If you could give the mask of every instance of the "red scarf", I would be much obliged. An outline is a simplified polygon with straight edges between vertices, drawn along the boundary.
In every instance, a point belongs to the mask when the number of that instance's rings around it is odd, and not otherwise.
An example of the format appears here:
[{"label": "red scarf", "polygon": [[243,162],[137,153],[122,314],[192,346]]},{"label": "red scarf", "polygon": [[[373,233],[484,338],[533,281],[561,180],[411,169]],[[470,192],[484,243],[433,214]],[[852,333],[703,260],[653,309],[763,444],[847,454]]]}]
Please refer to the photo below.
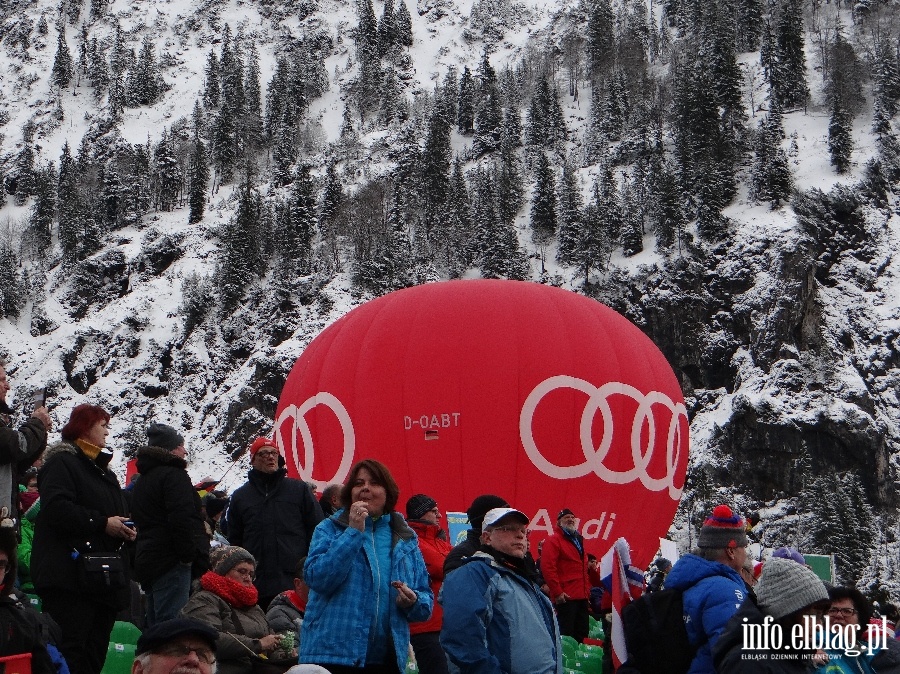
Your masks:
[{"label": "red scarf", "polygon": [[212,571],[207,571],[200,579],[202,588],[215,594],[236,608],[248,608],[257,604],[258,600],[258,589],[253,586],[247,587],[227,577],[219,575]]}]

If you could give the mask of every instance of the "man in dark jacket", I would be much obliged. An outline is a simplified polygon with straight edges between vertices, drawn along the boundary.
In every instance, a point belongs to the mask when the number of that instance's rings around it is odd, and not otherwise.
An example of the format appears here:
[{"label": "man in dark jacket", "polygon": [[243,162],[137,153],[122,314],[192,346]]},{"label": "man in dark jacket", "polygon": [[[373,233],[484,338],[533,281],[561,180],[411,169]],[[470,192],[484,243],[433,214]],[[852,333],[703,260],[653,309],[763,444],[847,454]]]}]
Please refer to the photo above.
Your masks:
[{"label": "man in dark jacket", "polygon": [[14,519],[18,517],[18,483],[19,475],[30,467],[40,456],[46,448],[47,433],[53,425],[45,407],[41,405],[33,410],[29,419],[16,430],[12,427],[12,412],[7,403],[6,398],[10,389],[4,363],[0,360],[0,508],[7,508],[7,516]]},{"label": "man in dark jacket", "polygon": [[496,508],[509,507],[508,503],[501,497],[489,494],[485,494],[475,498],[466,512],[471,527],[466,533],[466,538],[452,549],[446,558],[444,564],[444,576],[464,564],[463,559],[474,555],[481,547],[482,524],[486,513],[490,510]]},{"label": "man in dark jacket", "polygon": [[298,480],[287,478],[283,460],[274,442],[267,438],[257,438],[250,446],[251,464],[247,482],[234,492],[226,516],[230,544],[247,549],[257,561],[255,585],[259,593],[259,606],[265,610],[273,598],[281,592],[292,588],[296,565],[299,559],[307,555],[314,529],[323,518],[322,510],[307,485]]},{"label": "man in dark jacket", "polygon": [[199,577],[208,567],[209,541],[204,527],[200,499],[186,471],[187,464],[183,437],[173,428],[164,424],[152,423],[147,431],[148,445],[137,451],[137,468],[141,476],[133,488],[132,515],[137,530],[135,575],[146,593],[147,619],[148,626],[176,617],[187,602],[192,578]]}]

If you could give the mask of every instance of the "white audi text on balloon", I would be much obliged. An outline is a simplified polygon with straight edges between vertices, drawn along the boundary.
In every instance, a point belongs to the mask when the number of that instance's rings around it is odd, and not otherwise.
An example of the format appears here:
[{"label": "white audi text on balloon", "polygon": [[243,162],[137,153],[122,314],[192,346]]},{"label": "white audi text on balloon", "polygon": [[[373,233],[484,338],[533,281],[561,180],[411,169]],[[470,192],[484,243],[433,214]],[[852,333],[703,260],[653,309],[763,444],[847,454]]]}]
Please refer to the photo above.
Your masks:
[{"label": "white audi text on balloon", "polygon": [[[291,456],[301,479],[314,482],[320,490],[333,483],[344,483],[352,466],[355,452],[355,432],[350,415],[338,398],[328,392],[321,392],[305,400],[299,407],[292,404],[284,408],[275,423],[275,441],[283,456]],[[319,405],[324,405],[332,411],[340,424],[343,437],[343,452],[340,464],[334,477],[328,481],[313,478],[315,451],[311,430],[305,416],[310,410]],[[298,433],[302,439],[303,449],[303,461],[301,459],[297,444]]]},{"label": "white audi text on balloon", "polygon": [[[688,453],[687,438],[682,431],[681,420],[688,421],[684,403],[675,403],[665,394],[654,390],[646,394],[632,386],[619,382],[609,382],[599,387],[576,377],[560,375],[551,377],[537,385],[523,403],[520,419],[520,436],[524,449],[535,467],[548,476],[560,480],[578,478],[593,472],[601,479],[611,484],[627,484],[637,479],[650,491],[668,491],[668,495],[675,501],[680,499],[683,487],[676,487],[675,481],[677,469],[683,454]],[[582,392],[589,397],[580,419],[580,439],[585,462],[572,466],[559,466],[546,459],[536,445],[533,432],[533,419],[537,408],[546,395],[559,388],[568,388]],[[632,398],[638,406],[631,424],[630,445],[633,467],[624,471],[610,470],[604,463],[613,442],[614,421],[609,399],[616,394]],[[657,423],[654,413],[654,406],[663,406],[671,415],[666,435],[666,473],[661,477],[652,477],[648,471],[656,445]],[[592,439],[593,420],[598,411],[602,418],[603,434],[596,449]],[[642,431],[646,428],[646,441],[642,443]]]}]

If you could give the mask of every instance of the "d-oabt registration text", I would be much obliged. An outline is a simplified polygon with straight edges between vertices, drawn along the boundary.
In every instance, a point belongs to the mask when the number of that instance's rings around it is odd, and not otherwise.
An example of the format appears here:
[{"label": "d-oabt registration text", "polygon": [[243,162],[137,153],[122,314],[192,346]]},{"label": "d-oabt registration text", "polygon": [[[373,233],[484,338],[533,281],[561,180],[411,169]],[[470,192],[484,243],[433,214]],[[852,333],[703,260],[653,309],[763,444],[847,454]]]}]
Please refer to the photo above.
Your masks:
[{"label": "d-oabt registration text", "polygon": [[445,428],[458,427],[460,423],[461,412],[450,412],[448,413],[430,414],[421,415],[420,417],[404,416],[404,426],[405,430],[411,430],[416,427],[428,430]]}]

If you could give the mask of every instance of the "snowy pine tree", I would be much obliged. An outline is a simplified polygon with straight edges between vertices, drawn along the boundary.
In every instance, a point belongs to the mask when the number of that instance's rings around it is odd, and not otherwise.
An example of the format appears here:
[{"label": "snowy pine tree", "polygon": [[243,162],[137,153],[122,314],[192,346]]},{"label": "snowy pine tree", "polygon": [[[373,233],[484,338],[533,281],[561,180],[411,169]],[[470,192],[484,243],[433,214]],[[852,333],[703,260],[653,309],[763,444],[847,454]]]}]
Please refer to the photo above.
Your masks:
[{"label": "snowy pine tree", "polygon": [[212,133],[212,147],[213,163],[222,182],[227,182],[231,180],[238,157],[236,150],[237,136],[234,117],[231,111],[224,107],[214,118]]},{"label": "snowy pine tree", "polygon": [[608,195],[602,195],[600,185],[595,181],[591,203],[586,206],[578,219],[579,228],[568,255],[566,263],[576,267],[579,271],[585,286],[589,285],[591,272],[597,269],[606,269],[612,247],[609,235],[610,225],[608,221],[610,216],[617,216],[614,212],[605,210],[615,205]]},{"label": "snowy pine tree", "polygon": [[57,50],[51,72],[51,81],[60,89],[68,85],[72,78],[74,66],[70,52],[65,37],[64,31],[61,29],[58,36]]},{"label": "snowy pine tree", "polygon": [[0,244],[0,316],[14,318],[18,317],[25,300],[25,290],[19,270],[19,261],[8,240],[3,240]]},{"label": "snowy pine tree", "polygon": [[82,206],[78,180],[78,173],[75,161],[71,154],[67,141],[63,146],[60,162],[56,202],[58,215],[58,236],[64,259],[71,262],[78,261],[79,241],[83,234],[82,213]]},{"label": "snowy pine tree", "polygon": [[615,38],[614,34],[615,22],[611,0],[594,0],[590,9],[587,27],[587,47],[591,78],[595,81],[602,80],[613,63],[615,52]]},{"label": "snowy pine tree", "polygon": [[475,132],[473,144],[473,151],[479,155],[498,149],[502,128],[503,114],[499,99],[499,93],[495,85],[490,85],[482,94],[475,113],[474,126]]},{"label": "snowy pine tree", "polygon": [[661,252],[667,252],[677,243],[680,249],[686,221],[681,204],[681,194],[677,182],[677,174],[675,168],[669,165],[662,167],[658,175],[656,195],[657,204],[654,213],[655,218],[652,224],[656,237],[656,249]]},{"label": "snowy pine tree", "polygon": [[531,217],[532,237],[535,243],[539,245],[545,245],[556,233],[557,226],[556,213],[556,182],[555,173],[544,151],[540,151],[538,155],[534,171],[535,175],[535,186],[532,195]]},{"label": "snowy pine tree", "polygon": [[468,187],[462,169],[462,164],[458,156],[454,160],[450,181],[450,191],[448,197],[447,233],[444,239],[444,246],[442,250],[442,260],[446,266],[450,278],[459,278],[464,270],[472,261],[472,236],[471,203]]},{"label": "snowy pine tree", "polygon": [[219,264],[217,279],[221,313],[226,316],[231,314],[237,307],[256,275],[256,263],[259,256],[258,250],[255,246],[258,240],[257,236],[261,215],[261,201],[258,193],[247,178],[240,187],[239,202],[236,215],[227,221],[220,231]]},{"label": "snowy pine tree", "polygon": [[382,294],[413,285],[413,248],[404,216],[406,209],[402,202],[402,195],[395,191],[386,224],[387,232],[375,245],[370,257],[358,261],[356,275],[357,282],[376,294]]},{"label": "snowy pine tree", "polygon": [[459,84],[457,126],[460,133],[465,134],[471,134],[474,130],[475,108],[475,99],[476,91],[474,79],[467,65],[465,66]]},{"label": "snowy pine tree", "polygon": [[244,97],[245,103],[244,112],[239,131],[243,140],[251,154],[255,154],[262,144],[264,131],[263,127],[262,96],[260,78],[259,55],[255,44],[251,43],[247,57],[247,65],[244,80]]},{"label": "snowy pine tree", "polygon": [[195,133],[189,168],[189,215],[188,220],[189,224],[198,223],[203,217],[206,201],[206,192],[209,180],[209,161],[206,147],[199,134]]},{"label": "snowy pine tree", "polygon": [[581,189],[577,173],[570,158],[567,159],[563,166],[558,203],[558,221],[559,225],[557,259],[560,263],[570,265],[574,259],[575,250],[579,242],[583,204]]},{"label": "snowy pine tree", "polygon": [[171,140],[164,129],[161,138],[154,151],[154,161],[152,169],[152,179],[155,184],[155,208],[162,211],[170,211],[175,207],[182,184],[182,175],[178,160]]},{"label": "snowy pine tree", "polygon": [[220,104],[220,84],[219,61],[214,50],[210,49],[207,59],[205,71],[205,75],[203,97],[204,104],[207,109],[218,108]]},{"label": "snowy pine tree", "polygon": [[394,18],[395,34],[395,40],[398,45],[405,47],[411,47],[413,44],[413,38],[411,17],[407,8],[405,0],[397,0],[397,7]]},{"label": "snowy pine tree", "polygon": [[397,42],[397,35],[396,18],[394,10],[393,0],[385,0],[381,19],[378,23],[377,27],[376,50],[379,57],[383,57],[389,53]]},{"label": "snowy pine tree", "polygon": [[516,231],[511,225],[506,225],[500,221],[495,208],[495,189],[491,175],[483,169],[479,169],[474,178],[471,219],[474,230],[474,246],[475,258],[485,278],[524,279],[528,277],[529,268],[528,262],[519,246]]},{"label": "snowy pine tree", "polygon": [[342,177],[338,174],[337,167],[334,161],[329,161],[326,169],[325,184],[323,192],[319,218],[319,227],[323,232],[329,230],[343,201]]},{"label": "snowy pine tree", "polygon": [[56,196],[57,178],[53,164],[48,162],[46,166],[35,171],[34,182],[34,201],[31,209],[28,226],[25,237],[27,243],[26,247],[38,258],[48,254],[50,246],[52,225],[56,209]]},{"label": "snowy pine tree", "polygon": [[852,118],[850,114],[842,105],[840,99],[836,98],[832,101],[831,114],[828,130],[828,146],[831,162],[838,174],[846,173],[850,169],[853,146],[852,131]]},{"label": "snowy pine tree", "polygon": [[887,40],[882,40],[876,45],[873,94],[874,93],[876,109],[881,108],[889,119],[894,116],[898,109],[898,101],[900,101],[900,71],[896,53]]},{"label": "snowy pine tree", "polygon": [[495,170],[497,194],[497,214],[503,224],[513,225],[517,213],[524,202],[525,194],[523,167],[516,148],[520,142],[517,132],[517,125],[508,121],[518,117],[518,112],[506,109],[499,151],[499,160],[496,165]]},{"label": "snowy pine tree", "polygon": [[422,155],[422,178],[426,231],[430,233],[444,213],[449,187],[450,166],[452,157],[451,146],[451,121],[445,99],[438,90],[435,95],[426,133],[425,144]]},{"label": "snowy pine tree", "polygon": [[288,206],[287,228],[277,232],[279,254],[283,259],[282,267],[290,278],[308,275],[312,270],[312,249],[317,220],[315,187],[310,174],[310,166],[301,163],[298,167],[292,183]]},{"label": "snowy pine tree", "polygon": [[751,169],[750,194],[751,198],[758,201],[770,201],[773,209],[789,199],[792,189],[792,178],[788,158],[781,146],[784,134],[781,124],[781,117],[775,109],[759,122],[754,147],[754,159]]},{"label": "snowy pine tree", "polygon": [[133,68],[129,70],[125,83],[127,105],[134,107],[152,105],[163,91],[163,87],[159,68],[154,51],[154,45],[149,36],[145,36],[140,52]]},{"label": "snowy pine tree", "polygon": [[774,99],[780,109],[787,110],[799,107],[805,107],[809,96],[805,72],[806,65],[804,49],[803,11],[803,0],[785,0],[777,20],[774,38],[774,49],[770,70],[770,85]]}]

